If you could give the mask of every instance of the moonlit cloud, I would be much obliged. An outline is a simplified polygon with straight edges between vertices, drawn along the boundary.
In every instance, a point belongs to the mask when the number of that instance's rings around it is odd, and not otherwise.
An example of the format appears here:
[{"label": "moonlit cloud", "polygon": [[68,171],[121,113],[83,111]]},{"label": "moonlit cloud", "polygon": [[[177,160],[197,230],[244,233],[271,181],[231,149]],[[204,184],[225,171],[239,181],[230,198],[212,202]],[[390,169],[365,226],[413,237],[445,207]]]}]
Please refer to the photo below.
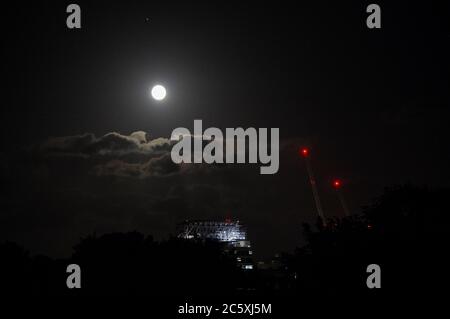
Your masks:
[{"label": "moonlit cloud", "polygon": [[68,155],[72,154],[97,155],[121,155],[133,153],[154,154],[167,152],[170,148],[171,143],[169,139],[163,138],[149,139],[148,134],[142,131],[138,131],[129,135],[125,135],[115,132],[108,133],[102,136],[97,138],[94,134],[88,133],[80,135],[50,138],[40,145],[39,150],[48,155],[59,153]]}]

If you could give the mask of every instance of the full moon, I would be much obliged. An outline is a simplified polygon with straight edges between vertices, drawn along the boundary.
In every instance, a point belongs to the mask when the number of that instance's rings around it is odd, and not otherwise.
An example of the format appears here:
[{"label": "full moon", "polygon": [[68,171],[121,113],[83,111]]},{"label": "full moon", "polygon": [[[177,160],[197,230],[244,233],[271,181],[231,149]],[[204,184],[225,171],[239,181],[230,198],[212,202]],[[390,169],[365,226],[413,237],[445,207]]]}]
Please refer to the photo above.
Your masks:
[{"label": "full moon", "polygon": [[153,98],[154,99],[159,101],[164,99],[166,95],[166,90],[164,86],[160,85],[155,85],[151,90],[151,95]]}]

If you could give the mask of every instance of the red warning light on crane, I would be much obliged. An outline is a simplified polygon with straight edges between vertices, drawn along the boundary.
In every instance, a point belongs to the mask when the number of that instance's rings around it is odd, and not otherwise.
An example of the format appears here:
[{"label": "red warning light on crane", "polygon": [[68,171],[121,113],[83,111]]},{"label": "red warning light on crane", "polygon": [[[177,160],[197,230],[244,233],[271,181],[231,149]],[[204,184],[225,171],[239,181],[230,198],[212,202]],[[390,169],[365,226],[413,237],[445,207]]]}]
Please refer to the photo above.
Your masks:
[{"label": "red warning light on crane", "polygon": [[333,181],[333,187],[336,188],[340,188],[342,184],[340,180],[337,179]]},{"label": "red warning light on crane", "polygon": [[307,157],[309,155],[309,151],[308,148],[301,148],[299,151],[300,155],[304,157]]}]

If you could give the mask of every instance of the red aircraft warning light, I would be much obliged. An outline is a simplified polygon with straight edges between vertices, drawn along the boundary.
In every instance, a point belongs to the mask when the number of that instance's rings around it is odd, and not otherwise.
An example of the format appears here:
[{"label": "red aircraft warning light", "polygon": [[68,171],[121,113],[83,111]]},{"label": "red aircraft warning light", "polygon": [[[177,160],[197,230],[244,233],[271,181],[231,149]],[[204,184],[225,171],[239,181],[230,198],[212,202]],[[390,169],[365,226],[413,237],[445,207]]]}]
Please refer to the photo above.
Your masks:
[{"label": "red aircraft warning light", "polygon": [[307,157],[309,155],[309,151],[308,148],[301,148],[299,151],[300,155],[304,157]]},{"label": "red aircraft warning light", "polygon": [[333,181],[333,187],[336,188],[340,188],[342,184],[340,180],[337,179]]}]

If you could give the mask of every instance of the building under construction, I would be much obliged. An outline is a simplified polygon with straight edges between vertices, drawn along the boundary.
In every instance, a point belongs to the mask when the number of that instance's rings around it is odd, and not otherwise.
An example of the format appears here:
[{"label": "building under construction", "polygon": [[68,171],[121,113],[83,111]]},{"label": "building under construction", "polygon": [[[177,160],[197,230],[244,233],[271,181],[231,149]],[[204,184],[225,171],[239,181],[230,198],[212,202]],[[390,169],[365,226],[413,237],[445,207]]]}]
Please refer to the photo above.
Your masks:
[{"label": "building under construction", "polygon": [[191,240],[213,240],[223,243],[224,247],[224,251],[236,259],[236,262],[239,267],[246,270],[250,270],[254,268],[251,246],[250,242],[247,238],[247,234],[244,226],[237,221],[226,220],[226,221],[188,220],[178,225],[178,237],[181,238]]}]

